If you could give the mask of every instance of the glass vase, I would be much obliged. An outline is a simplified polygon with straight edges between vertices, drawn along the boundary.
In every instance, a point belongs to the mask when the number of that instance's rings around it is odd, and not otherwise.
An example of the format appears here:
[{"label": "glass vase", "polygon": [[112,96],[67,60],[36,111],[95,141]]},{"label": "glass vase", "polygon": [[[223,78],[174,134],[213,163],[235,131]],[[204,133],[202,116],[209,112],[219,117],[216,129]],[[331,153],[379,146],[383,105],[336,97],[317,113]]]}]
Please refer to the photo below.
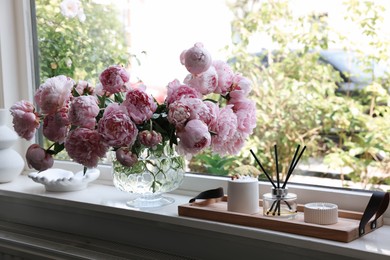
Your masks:
[{"label": "glass vase", "polygon": [[113,181],[115,186],[120,190],[130,193],[137,194],[136,198],[127,202],[128,206],[136,208],[150,208],[159,207],[173,203],[174,199],[170,197],[163,196],[164,193],[170,192],[178,188],[181,184],[184,178],[185,168],[185,161],[184,157],[177,154],[174,148],[167,144],[163,145],[157,145],[156,149],[148,148],[142,148],[139,153],[138,162],[131,167],[124,166],[114,159],[113,162]]}]

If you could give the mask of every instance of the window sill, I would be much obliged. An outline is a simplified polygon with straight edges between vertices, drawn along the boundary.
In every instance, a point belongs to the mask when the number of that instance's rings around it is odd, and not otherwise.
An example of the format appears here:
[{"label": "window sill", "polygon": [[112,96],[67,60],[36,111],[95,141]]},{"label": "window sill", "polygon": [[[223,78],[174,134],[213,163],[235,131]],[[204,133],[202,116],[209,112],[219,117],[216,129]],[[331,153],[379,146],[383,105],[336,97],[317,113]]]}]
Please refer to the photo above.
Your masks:
[{"label": "window sill", "polygon": [[[371,233],[349,243],[343,243],[247,227],[188,218],[178,216],[177,206],[188,202],[195,192],[181,189],[168,195],[175,198],[175,203],[157,210],[140,211],[127,208],[125,203],[131,196],[118,190],[112,186],[95,183],[89,184],[88,188],[81,191],[62,193],[46,192],[43,186],[32,181],[27,176],[22,175],[12,182],[0,185],[0,221],[6,222],[12,225],[26,225],[30,227],[73,235],[79,240],[79,247],[91,247],[95,239],[125,246],[126,250],[130,247],[142,248],[191,258],[212,259],[265,256],[294,259],[326,259],[330,257],[362,259],[387,259],[390,255],[390,245],[388,241],[390,230],[390,226],[386,225]],[[4,231],[0,224],[0,234]],[[83,244],[79,236],[83,237]]]}]

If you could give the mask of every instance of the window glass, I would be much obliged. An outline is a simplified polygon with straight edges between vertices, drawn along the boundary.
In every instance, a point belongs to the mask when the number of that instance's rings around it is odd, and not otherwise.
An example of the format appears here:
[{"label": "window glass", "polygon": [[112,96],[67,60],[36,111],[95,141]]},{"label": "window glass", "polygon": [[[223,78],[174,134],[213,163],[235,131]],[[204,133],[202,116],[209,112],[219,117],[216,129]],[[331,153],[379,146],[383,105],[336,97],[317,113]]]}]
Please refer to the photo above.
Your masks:
[{"label": "window glass", "polygon": [[[281,178],[285,177],[298,144],[308,147],[289,182],[351,188],[388,190],[390,183],[389,165],[390,138],[389,101],[389,18],[390,4],[386,1],[327,1],[293,0],[287,1],[179,0],[35,0],[38,41],[40,82],[57,75],[66,75],[76,80],[86,80],[97,86],[99,74],[109,65],[120,64],[130,72],[132,83],[143,82],[154,97],[162,102],[166,94],[166,85],[174,79],[183,80],[187,73],[179,60],[180,52],[201,41],[212,54],[213,58],[228,61],[231,66],[252,81],[252,98],[257,104],[257,126],[240,153],[233,156],[220,156],[207,151],[192,158],[188,163],[189,171],[198,173],[226,176],[239,170],[243,173],[254,170],[248,166],[258,167],[249,150],[253,150],[269,173],[276,175],[275,158],[273,152],[274,143],[278,146]],[[264,175],[260,174],[259,179],[267,180]]]}]

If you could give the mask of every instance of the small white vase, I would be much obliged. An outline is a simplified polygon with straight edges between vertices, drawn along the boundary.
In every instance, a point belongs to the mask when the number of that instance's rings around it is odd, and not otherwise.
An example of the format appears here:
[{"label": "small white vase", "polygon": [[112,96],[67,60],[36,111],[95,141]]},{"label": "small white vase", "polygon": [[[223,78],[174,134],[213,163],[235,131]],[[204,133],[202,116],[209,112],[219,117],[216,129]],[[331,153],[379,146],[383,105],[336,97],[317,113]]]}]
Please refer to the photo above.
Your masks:
[{"label": "small white vase", "polygon": [[18,137],[17,134],[6,125],[6,121],[8,116],[10,112],[6,109],[0,109],[0,183],[10,182],[14,179],[19,175],[20,175],[24,167],[24,161],[21,155],[11,148],[13,144],[17,141]]}]

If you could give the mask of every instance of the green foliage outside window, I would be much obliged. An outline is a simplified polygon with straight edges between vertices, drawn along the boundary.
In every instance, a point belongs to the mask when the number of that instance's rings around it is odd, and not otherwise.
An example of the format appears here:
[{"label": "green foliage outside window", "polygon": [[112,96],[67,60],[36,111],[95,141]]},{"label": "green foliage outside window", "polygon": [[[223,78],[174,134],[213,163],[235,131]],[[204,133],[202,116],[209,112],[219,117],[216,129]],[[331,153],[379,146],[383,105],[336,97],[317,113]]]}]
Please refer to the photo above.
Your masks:
[{"label": "green foliage outside window", "polygon": [[85,22],[77,17],[70,18],[63,15],[60,8],[61,0],[36,0],[36,6],[37,28],[39,47],[40,80],[42,82],[48,78],[58,75],[66,75],[75,79],[81,79],[96,83],[99,74],[108,66],[114,64],[119,64],[126,67],[129,63],[130,56],[129,47],[125,37],[125,30],[120,16],[120,12],[113,4],[98,4],[93,1],[81,1],[84,14],[85,14]]},{"label": "green foliage outside window", "polygon": [[[232,54],[236,68],[252,79],[254,88],[253,99],[257,101],[258,113],[258,124],[247,148],[238,156],[237,164],[255,164],[248,152],[251,147],[258,154],[263,164],[271,172],[275,174],[273,148],[274,144],[278,145],[279,158],[281,173],[286,173],[297,144],[308,145],[304,157],[324,158],[324,163],[335,169],[340,169],[342,180],[347,177],[354,181],[362,183],[362,188],[368,188],[368,184],[390,183],[388,171],[390,148],[390,117],[388,103],[390,99],[388,74],[379,78],[374,74],[372,63],[388,62],[389,45],[380,37],[379,29],[384,9],[373,1],[350,1],[345,3],[348,7],[346,18],[355,23],[374,51],[368,54],[366,49],[351,42],[343,35],[339,35],[337,41],[343,44],[345,50],[354,51],[363,65],[362,70],[372,76],[372,82],[360,90],[346,91],[338,91],[341,75],[330,65],[319,62],[320,57],[317,51],[327,49],[335,38],[330,39],[329,35],[336,33],[328,25],[326,14],[313,14],[303,17],[294,17],[289,9],[287,1],[262,1],[240,0],[231,5],[235,18],[232,25],[233,33],[233,43]],[[263,54],[255,55],[247,51],[251,36],[260,32],[269,36],[277,46],[276,50],[264,50]],[[343,171],[347,166],[351,171],[346,175]],[[260,62],[266,57],[268,64]]]}]

